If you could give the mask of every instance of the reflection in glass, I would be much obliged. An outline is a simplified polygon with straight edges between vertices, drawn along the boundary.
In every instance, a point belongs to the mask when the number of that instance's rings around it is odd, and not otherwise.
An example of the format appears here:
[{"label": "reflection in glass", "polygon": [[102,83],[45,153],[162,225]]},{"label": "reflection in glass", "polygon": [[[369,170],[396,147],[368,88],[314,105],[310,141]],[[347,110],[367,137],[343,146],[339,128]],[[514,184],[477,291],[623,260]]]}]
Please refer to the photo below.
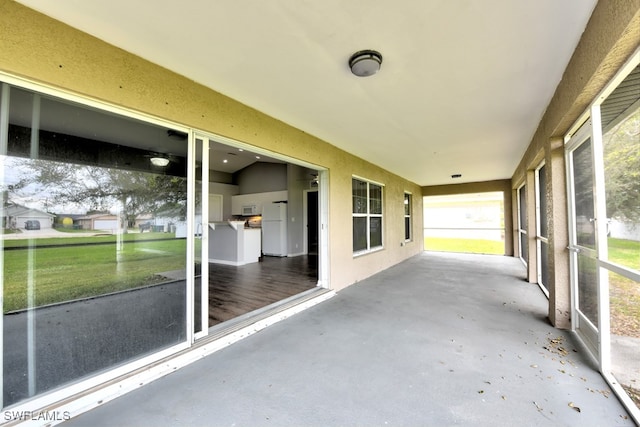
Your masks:
[{"label": "reflection in glass", "polygon": [[370,217],[370,248],[374,248],[382,246],[382,217]]},{"label": "reflection in glass", "polygon": [[353,250],[354,252],[366,250],[367,248],[367,217],[353,217]]},{"label": "reflection in glass", "polygon": [[3,404],[7,406],[185,341],[186,337],[185,262],[186,246],[184,237],[186,196],[185,158],[175,155],[166,169],[154,167],[148,160],[155,150],[171,144],[164,128],[11,87],[9,101],[0,112],[10,119],[0,138],[6,142],[6,153],[0,156],[0,187],[3,193]]},{"label": "reflection in glass", "polygon": [[597,271],[596,260],[578,254],[578,310],[586,316],[597,329],[598,327],[598,314]]},{"label": "reflection in glass", "polygon": [[521,229],[526,230],[527,226],[527,214],[526,191],[526,186],[522,186],[518,191],[519,209],[519,222],[520,220],[519,227]]},{"label": "reflection in glass", "polygon": [[528,254],[527,229],[527,214],[526,191],[526,186],[522,186],[518,191],[519,215],[519,240],[520,254],[522,259],[526,262],[528,262]]},{"label": "reflection in glass", "polygon": [[583,246],[590,248],[595,248],[594,203],[593,195],[594,183],[593,179],[592,148],[591,139],[587,139],[584,143],[579,146],[572,154],[573,158],[573,167],[575,198],[576,236],[577,244]]},{"label": "reflection in glass", "polygon": [[352,213],[367,213],[367,183],[356,179],[352,179]]},{"label": "reflection in glass", "polygon": [[412,236],[411,229],[411,218],[412,202],[412,198],[411,194],[404,193],[404,216],[405,216],[404,220],[405,240],[410,240]]},{"label": "reflection in glass", "polygon": [[382,214],[382,187],[374,184],[369,184],[369,194],[370,200],[369,198],[370,205],[369,214]]},{"label": "reflection in glass", "polygon": [[542,166],[538,171],[538,183],[539,209],[539,224],[540,228],[539,232],[541,237],[548,237],[547,209],[546,189],[546,166]]},{"label": "reflection in glass", "polygon": [[548,290],[549,282],[549,271],[548,248],[548,243],[540,240],[540,257],[541,255],[540,264],[540,273],[542,285]]},{"label": "reflection in glass", "polygon": [[[194,231],[195,235],[194,244],[194,265],[190,268],[194,268],[194,334],[203,331],[208,325],[203,325],[201,316],[202,304],[202,279],[201,275],[202,267],[202,241],[204,230],[203,231],[204,224],[202,214],[202,189],[199,181],[195,186],[195,200],[196,198],[194,217]],[[196,138],[195,145],[196,158],[199,154],[201,157],[203,150],[203,141]]]}]

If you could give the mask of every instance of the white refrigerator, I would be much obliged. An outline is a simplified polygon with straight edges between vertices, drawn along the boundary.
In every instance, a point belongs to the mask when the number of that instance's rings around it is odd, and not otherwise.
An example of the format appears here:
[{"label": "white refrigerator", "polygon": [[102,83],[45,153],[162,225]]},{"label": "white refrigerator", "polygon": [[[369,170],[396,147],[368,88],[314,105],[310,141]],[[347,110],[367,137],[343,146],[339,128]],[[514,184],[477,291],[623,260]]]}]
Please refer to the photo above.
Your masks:
[{"label": "white refrigerator", "polygon": [[287,203],[267,203],[263,205],[262,220],[261,224],[262,228],[262,251],[263,255],[280,256],[282,257],[287,256]]}]

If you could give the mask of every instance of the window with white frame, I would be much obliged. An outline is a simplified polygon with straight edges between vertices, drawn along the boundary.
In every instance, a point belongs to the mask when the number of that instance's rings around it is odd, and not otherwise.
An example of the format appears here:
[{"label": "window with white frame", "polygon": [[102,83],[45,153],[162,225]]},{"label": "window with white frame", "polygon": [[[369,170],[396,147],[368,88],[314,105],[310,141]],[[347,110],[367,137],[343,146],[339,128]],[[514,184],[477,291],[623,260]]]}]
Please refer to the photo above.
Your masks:
[{"label": "window with white frame", "polygon": [[517,191],[518,207],[518,239],[520,251],[520,258],[526,265],[528,262],[528,260],[527,229],[526,231],[527,221],[526,190],[526,186],[522,185]]},{"label": "window with white frame", "polygon": [[353,234],[353,253],[358,254],[365,253],[383,247],[382,227],[383,223],[382,196],[383,186],[370,181],[354,177],[352,180],[352,212]]},{"label": "window with white frame", "polygon": [[412,238],[411,220],[412,202],[412,195],[409,193],[404,193],[404,235],[405,241],[410,241]]}]

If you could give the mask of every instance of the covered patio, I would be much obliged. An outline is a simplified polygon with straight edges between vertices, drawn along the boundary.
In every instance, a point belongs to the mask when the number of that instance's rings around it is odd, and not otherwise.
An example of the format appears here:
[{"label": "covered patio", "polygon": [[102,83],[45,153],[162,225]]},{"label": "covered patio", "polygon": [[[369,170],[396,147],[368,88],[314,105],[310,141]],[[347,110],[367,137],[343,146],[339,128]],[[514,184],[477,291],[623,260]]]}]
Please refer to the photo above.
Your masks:
[{"label": "covered patio", "polygon": [[630,426],[634,423],[571,332],[552,328],[547,318],[547,300],[537,285],[526,282],[526,270],[518,259],[512,257],[425,252],[345,289],[334,297],[141,388],[68,421],[68,426],[172,425],[249,425],[308,426],[381,425],[558,426]]}]

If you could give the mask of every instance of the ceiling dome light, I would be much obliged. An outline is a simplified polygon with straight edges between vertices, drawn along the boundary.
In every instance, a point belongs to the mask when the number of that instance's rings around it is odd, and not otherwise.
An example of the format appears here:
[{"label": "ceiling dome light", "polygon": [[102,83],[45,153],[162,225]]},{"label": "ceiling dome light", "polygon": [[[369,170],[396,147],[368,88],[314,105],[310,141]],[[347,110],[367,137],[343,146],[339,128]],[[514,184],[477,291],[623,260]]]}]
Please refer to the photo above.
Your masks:
[{"label": "ceiling dome light", "polygon": [[164,167],[168,165],[170,161],[169,160],[168,158],[162,157],[152,157],[151,156],[150,161],[154,166],[160,167]]},{"label": "ceiling dome light", "polygon": [[377,73],[379,71],[382,61],[382,56],[379,52],[372,50],[363,50],[353,54],[349,60],[349,66],[353,74],[360,77],[370,76]]}]

